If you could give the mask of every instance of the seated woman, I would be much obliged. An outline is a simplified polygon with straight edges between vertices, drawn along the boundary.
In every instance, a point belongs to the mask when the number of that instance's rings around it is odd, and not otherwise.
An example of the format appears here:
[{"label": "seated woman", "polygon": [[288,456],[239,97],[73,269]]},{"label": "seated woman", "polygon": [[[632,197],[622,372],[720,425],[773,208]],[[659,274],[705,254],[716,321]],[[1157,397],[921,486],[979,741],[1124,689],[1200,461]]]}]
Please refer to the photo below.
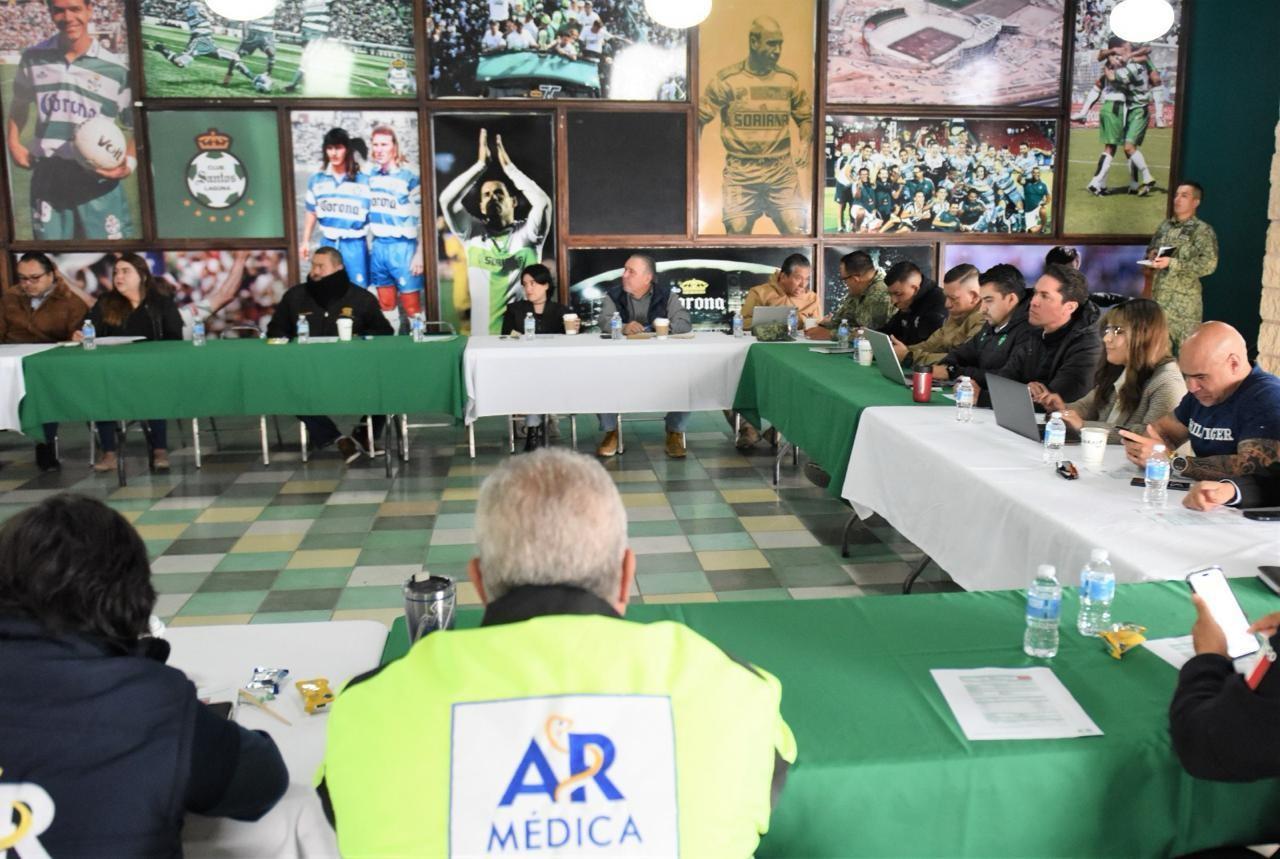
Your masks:
[{"label": "seated woman", "polygon": [[1145,434],[1146,425],[1171,412],[1187,393],[1186,385],[1172,353],[1168,326],[1164,312],[1156,302],[1148,299],[1135,299],[1115,307],[1101,320],[1106,361],[1097,370],[1094,389],[1076,402],[1066,403],[1057,394],[1047,394],[1038,401],[1048,411],[1061,411],[1068,427],[1077,431],[1086,425],[1109,429],[1108,444],[1121,444],[1120,428]]},{"label": "seated woman", "polygon": [[[555,301],[550,297],[555,288],[550,270],[543,264],[534,264],[524,268],[521,274],[521,282],[526,296],[524,300],[513,301],[507,307],[503,317],[501,330],[509,335],[520,336],[524,334],[524,325],[527,314],[532,313],[535,321],[535,333],[540,334],[565,334],[564,315],[572,312],[569,308]],[[526,437],[524,450],[528,452],[546,444],[544,414],[530,414],[525,417]]]},{"label": "seated woman", "polygon": [[[175,304],[167,289],[153,277],[146,261],[135,253],[123,253],[115,263],[111,290],[100,296],[89,314],[97,336],[139,336],[148,340],[183,340],[183,323]],[[151,454],[152,469],[161,471],[169,469],[166,421],[149,419],[144,425]],[[116,470],[116,422],[104,421],[96,424],[103,453],[93,468],[101,473]],[[73,339],[80,340],[82,335],[78,331]]]},{"label": "seated woman", "polygon": [[135,529],[118,513],[96,499],[60,493],[12,517],[0,530],[0,661],[0,753],[5,784],[18,807],[17,842],[6,843],[24,855],[85,856],[181,856],[181,830],[186,812],[256,821],[276,804],[289,785],[287,768],[272,738],[219,716],[197,699],[195,686],[181,671],[163,664],[169,650],[166,641],[145,637],[156,600],[146,547]]}]

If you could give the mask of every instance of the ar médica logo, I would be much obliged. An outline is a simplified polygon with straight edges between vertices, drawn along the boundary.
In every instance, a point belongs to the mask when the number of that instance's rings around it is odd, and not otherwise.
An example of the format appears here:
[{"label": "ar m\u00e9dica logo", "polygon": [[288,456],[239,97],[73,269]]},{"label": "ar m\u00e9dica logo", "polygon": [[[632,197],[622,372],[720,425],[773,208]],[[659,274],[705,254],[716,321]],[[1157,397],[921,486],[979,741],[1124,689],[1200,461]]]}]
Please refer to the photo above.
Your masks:
[{"label": "ar m\u00e9dica logo", "polygon": [[584,849],[636,846],[644,842],[635,818],[624,809],[615,814],[601,813],[597,802],[589,813],[583,808],[591,797],[621,803],[626,797],[607,773],[617,754],[612,739],[601,733],[577,733],[572,730],[574,720],[554,714],[545,721],[541,738],[533,735],[498,802],[498,808],[510,808],[517,818],[502,825],[491,821],[487,852],[522,851],[563,848]]}]

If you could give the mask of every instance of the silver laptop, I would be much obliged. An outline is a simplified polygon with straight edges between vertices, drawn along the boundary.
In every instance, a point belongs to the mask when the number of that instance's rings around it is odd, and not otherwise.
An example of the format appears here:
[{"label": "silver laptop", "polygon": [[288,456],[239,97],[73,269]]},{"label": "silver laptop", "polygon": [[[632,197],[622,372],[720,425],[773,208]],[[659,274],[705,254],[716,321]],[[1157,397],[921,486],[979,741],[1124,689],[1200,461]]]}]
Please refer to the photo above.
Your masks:
[{"label": "silver laptop", "polygon": [[912,383],[906,378],[901,365],[893,349],[889,336],[881,332],[868,329],[864,329],[864,335],[871,345],[876,365],[884,377],[892,382],[906,386],[911,387]]},{"label": "silver laptop", "polygon": [[752,315],[752,326],[770,323],[781,323],[786,324],[792,307],[785,305],[783,306],[763,306],[755,308]]},{"label": "silver laptop", "polygon": [[997,423],[1002,427],[1039,443],[1043,441],[1043,425],[1038,422],[1034,406],[1027,384],[991,374],[987,374],[986,381]]}]

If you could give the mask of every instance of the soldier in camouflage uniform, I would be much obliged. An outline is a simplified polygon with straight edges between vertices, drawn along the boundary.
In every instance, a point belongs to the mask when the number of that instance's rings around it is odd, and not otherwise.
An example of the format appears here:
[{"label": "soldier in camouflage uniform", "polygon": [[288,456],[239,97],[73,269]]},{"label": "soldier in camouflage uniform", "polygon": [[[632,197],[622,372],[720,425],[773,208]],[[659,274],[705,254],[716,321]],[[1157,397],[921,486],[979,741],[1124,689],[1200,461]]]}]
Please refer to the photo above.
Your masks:
[{"label": "soldier in camouflage uniform", "polygon": [[[1195,216],[1202,197],[1202,187],[1193,181],[1178,185],[1173,201],[1174,217],[1166,220],[1158,227],[1148,247],[1148,257],[1155,272],[1153,283],[1152,296],[1166,313],[1175,351],[1203,318],[1201,278],[1214,273],[1218,263],[1218,248],[1216,235],[1212,227]],[[1174,247],[1170,256],[1156,257],[1160,247]]]},{"label": "soldier in camouflage uniform", "polygon": [[847,320],[852,328],[862,327],[876,329],[882,328],[896,310],[890,300],[883,273],[876,267],[868,254],[863,251],[855,251],[840,258],[839,275],[848,292],[831,314],[822,319],[818,327],[808,329],[805,333],[810,339],[827,340],[832,338],[832,330],[838,328],[841,320]]}]

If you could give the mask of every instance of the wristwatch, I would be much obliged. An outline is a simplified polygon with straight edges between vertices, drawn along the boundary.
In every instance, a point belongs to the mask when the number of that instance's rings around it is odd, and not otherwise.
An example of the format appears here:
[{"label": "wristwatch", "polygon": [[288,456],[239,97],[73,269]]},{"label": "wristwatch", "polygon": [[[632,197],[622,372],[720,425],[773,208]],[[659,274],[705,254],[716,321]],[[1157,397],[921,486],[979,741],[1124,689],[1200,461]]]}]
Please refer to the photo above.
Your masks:
[{"label": "wristwatch", "polygon": [[1171,460],[1171,469],[1174,474],[1180,477],[1189,465],[1187,457],[1180,456],[1174,456]]}]

